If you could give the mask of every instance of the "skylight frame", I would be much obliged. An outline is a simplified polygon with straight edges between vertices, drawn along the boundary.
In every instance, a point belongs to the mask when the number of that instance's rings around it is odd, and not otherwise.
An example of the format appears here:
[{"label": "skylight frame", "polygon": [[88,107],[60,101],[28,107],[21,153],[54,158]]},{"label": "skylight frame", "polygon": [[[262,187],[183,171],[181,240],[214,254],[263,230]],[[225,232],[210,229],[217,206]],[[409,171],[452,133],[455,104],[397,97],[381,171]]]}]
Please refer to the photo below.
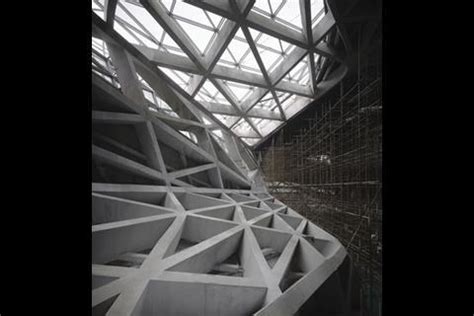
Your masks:
[{"label": "skylight frame", "polygon": [[[211,57],[214,51],[210,52],[211,47],[220,47],[214,43],[224,41],[221,33],[224,27],[229,27],[229,20],[240,32],[241,23],[230,16],[211,10],[204,10],[196,3],[186,5],[195,5],[195,9],[203,12],[202,21],[194,21],[183,13],[176,14],[175,7],[181,3],[175,0],[167,1],[157,0],[158,6],[151,4],[152,0],[119,0],[145,9],[163,29],[159,37],[152,38],[146,34],[139,34],[158,46],[152,49],[160,50],[164,53],[188,57],[191,62],[196,63],[198,71],[192,69],[188,70],[198,76],[191,85],[190,80],[176,80],[181,76],[172,76],[180,88],[193,97],[198,102],[212,102],[211,110],[222,104],[231,115],[239,118],[236,122],[246,122],[250,127],[251,134],[239,138],[254,138],[257,133],[260,142],[265,136],[259,132],[260,127],[253,124],[249,117],[275,121],[276,125],[287,120],[287,110],[283,108],[282,104],[288,105],[288,100],[302,96],[314,96],[316,83],[314,79],[320,70],[321,63],[324,59],[333,58],[325,51],[324,56],[317,54],[319,48],[304,55],[305,59],[315,56],[315,60],[305,65],[308,70],[299,72],[298,80],[287,81],[286,77],[299,63],[293,64],[295,59],[292,55],[298,55],[304,45],[281,36],[258,26],[253,22],[248,29],[251,35],[249,39],[243,34],[230,33],[239,43],[248,40],[257,48],[257,53],[248,47],[238,60],[232,58],[233,62],[224,59],[220,60],[221,53],[214,57],[217,61],[212,62]],[[203,51],[198,49],[200,55],[193,56],[194,52],[183,48],[182,38],[177,42],[173,28],[165,27],[166,24],[173,23],[180,29],[180,22],[188,23],[214,33]],[[304,27],[304,19],[300,15],[301,23],[292,24],[287,21],[280,21],[279,14],[284,9],[286,1],[278,2],[272,1],[278,5],[276,9],[272,8],[274,16],[266,14],[268,19],[293,31],[303,33],[303,27],[294,27],[300,24]],[[256,87],[253,92],[249,90],[243,95],[234,94],[235,88],[224,83],[234,81]],[[211,80],[215,84],[219,83],[219,95],[207,95],[202,87],[207,80]],[[311,13],[313,30],[318,24],[328,11],[323,1],[322,9],[315,15]],[[220,75],[214,73],[213,69],[201,71],[208,64],[229,68],[231,72],[229,77],[221,75],[226,70],[220,69]],[[268,54],[271,53],[278,55],[270,62],[260,55],[261,61],[248,63],[247,57],[255,55]],[[162,10],[167,11],[169,17],[173,22],[163,21],[150,11]],[[119,18],[115,20],[122,27],[133,34],[133,24]],[[167,66],[167,61],[159,64],[172,71],[176,69],[187,69],[180,66]],[[266,103],[259,102],[264,95],[274,100]],[[134,44],[137,48],[144,43],[137,37]],[[265,45],[265,37],[272,39],[272,45]],[[246,12],[259,10],[255,8],[247,8]],[[231,133],[236,124],[232,124],[229,129]],[[211,5],[218,0],[208,0]],[[299,16],[302,12],[295,12],[295,16]],[[286,75],[279,75],[283,70]],[[168,45],[171,39],[173,46]],[[212,117],[222,123],[219,118]],[[261,62],[265,64],[263,70]],[[278,82],[285,82],[281,86]],[[286,65],[289,60],[290,66]],[[260,77],[251,77],[256,75]],[[322,39],[326,40],[327,36]]]}]

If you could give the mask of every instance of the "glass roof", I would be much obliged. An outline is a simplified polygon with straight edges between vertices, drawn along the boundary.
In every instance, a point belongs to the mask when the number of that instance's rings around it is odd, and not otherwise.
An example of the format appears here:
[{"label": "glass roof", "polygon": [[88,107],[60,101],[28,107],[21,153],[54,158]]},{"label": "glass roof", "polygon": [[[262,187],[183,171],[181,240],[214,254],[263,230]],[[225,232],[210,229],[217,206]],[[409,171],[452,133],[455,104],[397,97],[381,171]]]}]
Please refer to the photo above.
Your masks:
[{"label": "glass roof", "polygon": [[[301,15],[300,0],[256,0],[251,10],[252,14],[257,14],[278,25],[277,33],[252,25],[245,36],[246,23],[224,18],[217,14],[218,10],[204,10],[198,5],[188,4],[181,0],[157,0],[147,9],[137,0],[117,0],[113,27],[125,40],[139,48],[160,52],[161,56],[170,55],[166,60],[172,60],[172,55],[183,57],[194,67],[177,65],[163,60],[151,60],[159,63],[158,67],[166,76],[194,98],[212,113],[212,119],[219,121],[251,147],[260,142],[288,119],[297,113],[312,101],[314,94],[313,81],[321,67],[324,58],[314,51],[308,52],[306,44],[290,43],[284,40],[290,38],[277,34],[287,29],[292,34],[298,32],[306,38],[303,29],[304,19]],[[109,82],[119,87],[118,80],[114,79],[114,71],[109,59],[106,47],[102,41],[93,38],[93,71],[100,75]],[[144,80],[140,79],[144,88],[144,96],[156,110],[174,116],[178,116]],[[311,0],[310,6],[312,29],[321,21],[327,11],[323,0]],[[104,0],[92,0],[92,11],[105,20]],[[156,14],[169,16],[165,21],[155,19]],[[310,59],[314,56],[315,69],[311,69]],[[209,64],[211,68],[201,71]],[[203,117],[207,122],[211,117]],[[176,33],[170,35],[166,30]],[[146,56],[156,56],[152,53]]]}]

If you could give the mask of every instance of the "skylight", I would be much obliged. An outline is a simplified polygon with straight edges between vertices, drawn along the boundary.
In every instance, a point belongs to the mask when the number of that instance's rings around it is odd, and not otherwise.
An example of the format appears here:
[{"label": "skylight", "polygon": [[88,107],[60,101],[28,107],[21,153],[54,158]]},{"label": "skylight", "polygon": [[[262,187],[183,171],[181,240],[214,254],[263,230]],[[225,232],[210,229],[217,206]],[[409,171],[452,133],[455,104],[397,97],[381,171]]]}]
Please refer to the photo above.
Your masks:
[{"label": "skylight", "polygon": [[[229,15],[224,18],[218,14],[232,6],[217,5],[218,1],[210,1],[203,5],[198,1],[192,4],[179,0],[145,0],[146,7],[139,0],[118,0],[115,12],[113,29],[140,51],[180,88],[180,93],[190,95],[213,115],[203,114],[201,118],[206,125],[213,125],[209,120],[218,121],[250,146],[258,144],[291,117],[308,105],[313,99],[317,90],[312,84],[323,77],[317,73],[328,67],[321,67],[328,54],[320,55],[318,50],[309,48],[304,39],[308,38],[303,27],[306,16],[299,4],[308,3],[298,0],[256,0],[246,19],[252,19],[252,23],[247,23]],[[107,64],[108,51],[103,42],[93,38],[93,71],[115,86],[120,86],[114,75],[113,65]],[[320,23],[327,11],[323,0],[310,0],[309,6],[312,30]],[[156,106],[157,110],[173,116],[178,116],[155,92],[144,83],[144,97]],[[92,11],[105,21],[104,0],[92,0]],[[300,38],[296,38],[295,34],[301,34]]]}]

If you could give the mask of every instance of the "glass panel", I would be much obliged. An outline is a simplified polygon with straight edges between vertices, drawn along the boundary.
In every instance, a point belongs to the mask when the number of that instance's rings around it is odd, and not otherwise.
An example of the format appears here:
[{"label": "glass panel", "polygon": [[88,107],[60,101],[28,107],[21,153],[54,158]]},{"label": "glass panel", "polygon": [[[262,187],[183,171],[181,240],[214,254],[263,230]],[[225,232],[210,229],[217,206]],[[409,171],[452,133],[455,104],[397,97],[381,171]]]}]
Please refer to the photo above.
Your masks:
[{"label": "glass panel", "polygon": [[257,108],[263,109],[270,110],[274,109],[277,105],[271,93],[269,92],[267,92],[262,99],[254,106]]},{"label": "glass panel", "polygon": [[269,5],[269,0],[257,0],[252,10],[253,11],[268,18],[273,20],[278,23],[297,31],[302,31],[302,24],[299,4],[299,0],[286,0],[282,6],[282,1],[271,0]]},{"label": "glass panel", "polygon": [[[320,12],[322,9],[324,12],[324,0],[311,0],[311,19],[314,20],[314,19]],[[324,15],[323,13],[322,16]]]},{"label": "glass panel", "polygon": [[143,26],[157,41],[160,39],[163,32],[163,30],[153,17],[146,10],[146,9],[141,6],[128,2],[121,0],[118,2],[125,7],[125,10],[128,10]]},{"label": "glass panel", "polygon": [[130,16],[130,15],[125,12],[122,8],[123,5],[119,2],[118,3],[115,13],[115,19],[117,19],[117,17],[123,20],[134,27],[138,29],[143,30]]},{"label": "glass panel", "polygon": [[270,8],[268,2],[268,0],[256,0],[253,8],[257,8],[268,13],[269,14],[271,14]]},{"label": "glass panel", "polygon": [[185,22],[178,21],[179,24],[184,30],[189,37],[199,50],[201,54],[205,54],[205,50],[212,38],[215,33],[205,29],[189,24]]},{"label": "glass panel", "polygon": [[229,51],[237,62],[240,62],[241,59],[246,52],[250,52],[250,48],[247,42],[244,37],[242,37],[238,36],[238,32],[235,37],[239,37],[238,39],[234,37],[228,46]]},{"label": "glass panel", "polygon": [[293,50],[295,46],[266,34],[260,34],[256,43],[260,56],[264,64],[265,68],[269,73],[273,71],[277,66],[283,62],[285,57]]},{"label": "glass panel", "polygon": [[270,7],[273,14],[277,14],[278,9],[281,7],[283,1],[281,0],[269,0]]},{"label": "glass panel", "polygon": [[270,50],[275,53],[283,53],[282,49],[281,49],[279,40],[278,39],[273,37],[266,34],[262,34],[258,41],[255,43],[257,43],[257,47],[262,48],[266,50]]},{"label": "glass panel", "polygon": [[212,21],[214,25],[212,26],[218,27],[220,24],[222,20],[224,20],[223,18],[217,15],[210,12],[207,12],[207,13],[209,17]]},{"label": "glass panel", "polygon": [[291,24],[300,29],[302,28],[301,18],[300,11],[299,0],[287,0],[285,4],[277,14],[277,18],[282,19],[282,20]]},{"label": "glass panel", "polygon": [[283,57],[280,55],[270,51],[266,50],[260,50],[259,53],[265,67],[265,68],[269,74],[277,65],[283,61]]},{"label": "glass panel", "polygon": [[229,81],[224,81],[224,83],[232,92],[236,98],[239,102],[243,102],[253,91],[254,87],[247,85],[235,82]]},{"label": "glass panel", "polygon": [[177,84],[184,89],[187,87],[192,76],[193,75],[188,74],[188,73],[176,70],[170,69],[163,67],[157,67],[161,70]]},{"label": "glass panel", "polygon": [[140,44],[135,37],[131,35],[130,31],[127,30],[118,23],[114,23],[114,30],[116,31],[130,43],[136,45]]},{"label": "glass panel", "polygon": [[92,37],[92,48],[94,49],[103,56],[106,57],[110,56],[109,55],[107,47],[104,42],[100,39]]},{"label": "glass panel", "polygon": [[308,98],[294,95],[292,95],[289,99],[282,103],[282,107],[284,111],[287,118],[287,119],[291,117],[297,113],[303,108],[307,106],[312,100]]},{"label": "glass panel", "polygon": [[266,119],[262,119],[250,118],[250,119],[255,126],[260,130],[258,131],[262,134],[263,138],[276,128],[283,123],[282,121]]},{"label": "glass panel", "polygon": [[222,54],[220,59],[218,63],[223,61],[228,62],[223,64],[225,65],[232,64],[232,65],[237,63],[234,59],[233,57],[230,53],[228,49],[226,49],[223,54]]},{"label": "glass panel", "polygon": [[165,34],[163,38],[163,44],[166,44],[164,45],[169,46],[177,49],[181,51],[180,47],[179,47],[173,39],[167,34]]},{"label": "glass panel", "polygon": [[257,137],[258,137],[258,135],[251,127],[247,121],[246,122],[243,118],[239,120],[239,121],[232,129],[238,136]]},{"label": "glass panel", "polygon": [[174,2],[177,0],[160,0],[160,2],[164,5],[168,12],[171,10],[171,7],[173,3]]},{"label": "glass panel", "polygon": [[258,65],[247,41],[243,33],[240,28],[239,28],[234,37],[229,44],[226,50],[222,55],[217,64],[224,66],[249,72],[257,74],[262,75]]},{"label": "glass panel", "polygon": [[203,10],[198,8],[198,7],[188,4],[182,1],[176,1],[176,3],[174,9],[172,13],[179,16],[210,26],[210,22],[209,21],[205,15]]},{"label": "glass panel", "polygon": [[105,13],[103,9],[104,7],[104,0],[93,0],[92,3],[92,8],[95,14],[97,14],[101,19],[105,21]]},{"label": "glass panel", "polygon": [[311,3],[311,14],[312,24],[312,28],[314,28],[324,16],[325,15],[324,8],[324,1],[322,0],[312,0]]},{"label": "glass panel", "polygon": [[290,71],[282,80],[290,82],[299,84],[303,86],[305,86],[309,84],[310,78],[310,73],[309,62],[308,60],[309,56],[307,56],[296,65]]},{"label": "glass panel", "polygon": [[201,88],[197,94],[198,99],[199,99],[206,102],[210,102],[228,105],[230,105],[230,104],[225,97],[221,94],[210,80],[206,80],[206,81]]}]

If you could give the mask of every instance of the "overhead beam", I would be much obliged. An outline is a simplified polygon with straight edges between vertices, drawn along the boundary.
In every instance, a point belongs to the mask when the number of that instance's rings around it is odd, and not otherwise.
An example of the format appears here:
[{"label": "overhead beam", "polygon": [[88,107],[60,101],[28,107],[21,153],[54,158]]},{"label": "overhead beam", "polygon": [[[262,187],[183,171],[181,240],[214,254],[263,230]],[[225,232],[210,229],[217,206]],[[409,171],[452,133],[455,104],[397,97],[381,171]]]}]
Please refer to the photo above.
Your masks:
[{"label": "overhead beam", "polygon": [[92,121],[94,122],[112,124],[134,124],[144,122],[144,118],[140,115],[136,114],[122,113],[110,112],[96,111],[92,111]]},{"label": "overhead beam", "polygon": [[[306,36],[306,40],[309,44],[313,43],[312,31],[311,10],[311,4],[310,0],[300,0],[300,13],[302,20],[303,31]],[[308,55],[309,61],[309,68],[311,81],[312,91],[314,95],[316,88],[316,72],[314,60],[314,53],[310,52]]]},{"label": "overhead beam", "polygon": [[115,14],[117,3],[118,0],[105,0],[104,3],[104,11],[106,23],[110,25],[111,26],[113,26]]}]

